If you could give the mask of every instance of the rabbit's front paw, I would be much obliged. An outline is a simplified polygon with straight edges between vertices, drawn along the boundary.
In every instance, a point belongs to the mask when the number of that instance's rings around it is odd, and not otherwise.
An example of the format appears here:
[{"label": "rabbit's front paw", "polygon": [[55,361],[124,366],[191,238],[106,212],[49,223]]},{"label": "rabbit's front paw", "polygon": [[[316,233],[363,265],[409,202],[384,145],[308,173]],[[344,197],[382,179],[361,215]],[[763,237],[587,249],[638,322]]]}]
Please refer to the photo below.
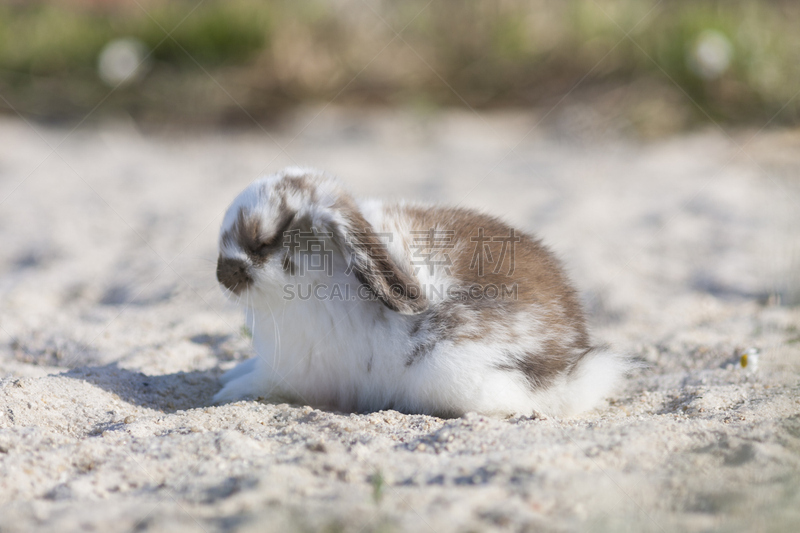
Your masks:
[{"label": "rabbit's front paw", "polygon": [[222,389],[213,397],[213,402],[217,404],[230,402],[246,398],[256,398],[263,394],[263,382],[260,378],[259,374],[256,370],[257,358],[253,358],[240,364],[224,374],[220,380],[224,385]]}]

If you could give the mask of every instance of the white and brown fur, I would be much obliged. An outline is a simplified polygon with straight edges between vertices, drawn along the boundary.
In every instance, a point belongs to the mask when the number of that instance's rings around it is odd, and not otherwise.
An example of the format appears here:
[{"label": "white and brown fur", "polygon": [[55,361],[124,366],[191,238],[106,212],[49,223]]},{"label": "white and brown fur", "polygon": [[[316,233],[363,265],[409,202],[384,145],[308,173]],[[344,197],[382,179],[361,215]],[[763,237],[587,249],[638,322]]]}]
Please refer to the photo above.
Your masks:
[{"label": "white and brown fur", "polygon": [[[556,259],[539,241],[519,231],[512,255],[508,247],[498,268],[502,242],[486,242],[492,263],[480,274],[473,259],[479,227],[486,236],[510,236],[511,228],[497,219],[467,209],[355,200],[329,175],[308,169],[291,168],[254,182],[236,198],[226,213],[221,232],[217,276],[220,283],[246,306],[256,356],[223,375],[224,388],[213,398],[219,403],[247,397],[282,398],[345,411],[395,409],[403,412],[456,416],[472,411],[489,414],[533,413],[570,415],[593,407],[610,392],[628,366],[624,358],[591,346],[579,300]],[[309,251],[283,244],[291,230],[313,231],[326,250],[333,250],[331,272],[299,270]],[[351,300],[328,298],[287,298],[287,284],[335,286],[354,295],[365,288],[372,298]],[[432,230],[447,236],[447,250],[421,250],[412,236]],[[475,298],[489,285],[516,287],[515,297]],[[417,259],[430,256],[441,260],[421,265]],[[390,243],[374,234],[391,234]]]}]

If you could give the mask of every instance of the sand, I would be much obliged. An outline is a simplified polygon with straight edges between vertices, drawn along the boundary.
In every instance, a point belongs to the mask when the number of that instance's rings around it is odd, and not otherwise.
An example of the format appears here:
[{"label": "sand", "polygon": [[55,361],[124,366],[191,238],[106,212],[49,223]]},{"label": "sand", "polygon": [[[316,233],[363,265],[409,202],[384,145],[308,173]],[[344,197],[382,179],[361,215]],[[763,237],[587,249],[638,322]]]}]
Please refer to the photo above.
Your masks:
[{"label": "sand", "polygon": [[[126,121],[71,128],[28,124],[7,117],[0,121],[0,520],[0,531],[450,531],[794,531],[800,516],[800,133],[780,131],[725,133],[714,127],[668,139],[637,142],[608,131],[583,110],[552,115],[542,125],[536,112],[469,113],[357,112],[330,108],[304,110],[267,131],[143,134]],[[226,205],[252,179],[290,164],[312,165],[338,174],[357,195],[437,201],[480,208],[541,236],[563,259],[582,294],[595,337],[644,363],[615,395],[594,411],[569,419],[522,415],[500,420],[474,414],[451,420],[389,411],[365,414],[333,413],[307,406],[251,402],[211,405],[220,373],[251,355],[241,310],[224,298],[214,279],[217,231]],[[758,364],[742,368],[739,355],[748,348],[759,350]]]}]

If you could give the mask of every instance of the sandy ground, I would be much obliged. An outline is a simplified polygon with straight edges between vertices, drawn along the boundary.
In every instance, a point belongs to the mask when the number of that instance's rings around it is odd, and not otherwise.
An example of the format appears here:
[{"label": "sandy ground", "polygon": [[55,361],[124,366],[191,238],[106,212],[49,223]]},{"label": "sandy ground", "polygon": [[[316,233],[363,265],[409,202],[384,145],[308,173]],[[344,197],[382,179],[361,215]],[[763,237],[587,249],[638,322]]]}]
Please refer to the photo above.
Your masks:
[{"label": "sandy ground", "polygon": [[[304,111],[271,132],[142,135],[126,122],[71,131],[2,119],[0,129],[0,531],[434,531],[796,531],[800,507],[800,133],[744,131],[729,136],[716,129],[643,144],[620,138],[585,120],[585,112],[565,113],[539,127],[536,113],[359,114],[329,109]],[[647,363],[602,408],[574,419],[515,417],[505,420],[473,415],[451,420],[395,413],[341,414],[300,406],[248,402],[211,406],[219,374],[250,354],[241,311],[225,300],[214,279],[217,231],[224,208],[238,191],[259,175],[294,163],[320,167],[340,175],[358,195],[433,200],[482,208],[542,236],[565,261],[584,296],[595,337]],[[737,354],[751,347],[761,351],[758,367],[741,368]]]}]

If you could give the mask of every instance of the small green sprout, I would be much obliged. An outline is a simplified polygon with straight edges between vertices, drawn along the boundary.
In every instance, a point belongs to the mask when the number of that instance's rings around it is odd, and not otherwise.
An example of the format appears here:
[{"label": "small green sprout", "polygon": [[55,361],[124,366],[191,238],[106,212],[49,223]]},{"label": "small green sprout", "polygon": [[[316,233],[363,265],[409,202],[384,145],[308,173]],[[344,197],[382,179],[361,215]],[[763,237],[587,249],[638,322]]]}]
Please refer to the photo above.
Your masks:
[{"label": "small green sprout", "polygon": [[372,494],[373,500],[377,506],[382,501],[385,484],[385,480],[380,470],[377,470],[371,477],[370,481],[372,485]]}]

